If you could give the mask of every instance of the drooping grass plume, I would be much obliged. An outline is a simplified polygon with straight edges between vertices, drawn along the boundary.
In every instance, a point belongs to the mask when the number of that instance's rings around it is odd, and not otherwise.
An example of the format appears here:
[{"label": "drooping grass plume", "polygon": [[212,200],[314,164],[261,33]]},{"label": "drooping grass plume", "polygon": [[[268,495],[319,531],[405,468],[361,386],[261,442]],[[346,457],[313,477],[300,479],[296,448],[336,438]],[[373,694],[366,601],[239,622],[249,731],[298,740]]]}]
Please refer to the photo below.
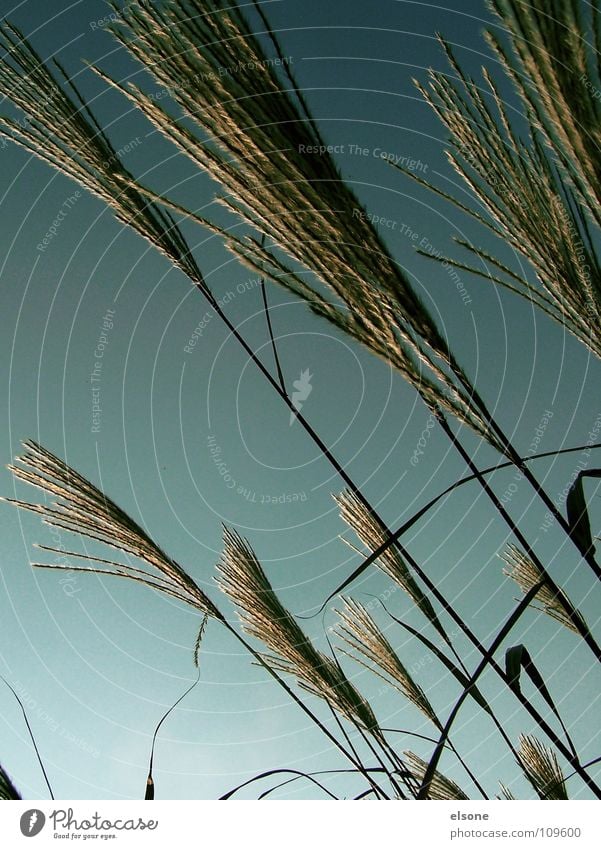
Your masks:
[{"label": "drooping grass plume", "polygon": [[[34,504],[14,499],[4,499],[17,506],[41,515],[46,523],[111,547],[122,554],[140,559],[153,570],[133,568],[128,562],[110,560],[86,553],[68,552],[49,546],[38,546],[45,550],[88,561],[91,565],[83,567],[59,564],[33,563],[37,567],[113,575],[136,581],[191,605],[205,616],[194,649],[194,663],[198,665],[198,654],[207,615],[219,619],[228,629],[232,630],[220,612],[182,567],[162,551],[139,525],[91,483],[54,455],[32,440],[25,443],[27,452],[10,468],[15,477],[41,489],[56,499],[52,504]],[[305,641],[307,658],[319,668],[314,677],[310,673],[303,683],[308,690],[313,686],[324,698],[326,692],[330,702],[356,723],[361,723],[376,736],[381,736],[374,716],[369,707],[331,660],[317,652]],[[151,772],[146,787],[147,799],[155,792]],[[288,690],[275,671],[277,664],[266,664],[275,678]],[[315,722],[313,714],[289,691],[291,695]],[[239,637],[260,661],[260,656]],[[325,733],[335,742],[335,738],[324,728]],[[282,658],[281,669],[285,662]]]},{"label": "drooping grass plume", "polygon": [[224,532],[224,549],[221,561],[218,565],[218,585],[236,606],[244,630],[250,635],[260,640],[272,653],[263,656],[270,667],[295,676],[303,689],[322,698],[349,720],[378,736],[380,735],[376,719],[369,705],[346,677],[339,666],[311,643],[288,610],[282,605],[272,588],[252,548],[237,532],[226,528]]},{"label": "drooping grass plume", "polygon": [[18,120],[0,115],[0,135],[6,137],[81,185],[106,203],[122,223],[132,227],[207,293],[207,288],[200,271],[170,213],[153,203],[135,187],[132,175],[124,165],[111,142],[82,98],[78,88],[59,62],[45,63],[17,27],[5,21],[0,24],[0,94],[20,111],[23,117]]},{"label": "drooping grass plume", "polygon": [[19,800],[22,798],[1,764],[0,765],[0,800]]},{"label": "drooping grass plume", "polygon": [[151,570],[135,568],[128,562],[109,560],[86,553],[70,552],[43,544],[37,547],[68,558],[72,557],[88,561],[91,565],[79,566],[39,563],[31,564],[41,568],[77,570],[105,575],[115,575],[133,580],[192,605],[203,613],[221,619],[221,614],[185,570],[164,552],[137,523],[95,486],[56,456],[36,442],[30,440],[23,443],[26,451],[9,469],[17,479],[37,487],[55,499],[49,504],[35,504],[14,499],[3,499],[19,507],[41,515],[45,523],[103,544],[144,562]]},{"label": "drooping grass plume", "polygon": [[601,107],[598,96],[601,86],[601,11],[597,4],[582,4],[575,0],[491,0],[491,6],[509,41],[510,51],[505,50],[504,37],[489,31],[486,37],[519,94],[531,125],[539,132],[559,163],[561,171],[575,188],[578,200],[597,224],[601,224]]},{"label": "drooping grass plume", "polygon": [[501,557],[509,568],[503,569],[503,573],[514,580],[525,595],[537,585],[543,582],[534,598],[538,604],[532,603],[531,606],[544,612],[574,632],[581,635],[589,630],[583,617],[572,604],[565,592],[558,588],[553,588],[547,583],[543,574],[534,562],[516,546],[510,544]]},{"label": "drooping grass plume", "polygon": [[[469,798],[456,783],[436,770],[429,787],[428,797],[433,800],[466,800]],[[423,780],[428,765],[426,761],[421,758],[411,751],[405,751],[404,755],[416,780],[421,784]]]},{"label": "drooping grass plume", "polygon": [[[115,36],[139,59],[200,131],[201,137],[133,85],[124,88],[99,71],[100,76],[127,95],[156,126],[199,166],[220,182],[227,194],[219,200],[261,236],[240,238],[203,219],[245,263],[303,297],[314,311],[333,322],[400,371],[432,410],[442,408],[469,425],[498,449],[506,451],[474,402],[473,388],[421,300],[393,258],[329,155],[321,152],[323,141],[298,89],[296,99],[286,90],[265,53],[235,5],[197,0],[172,0],[162,6],[143,0],[114,11],[122,16],[123,25],[112,28]],[[6,22],[0,30],[0,44],[7,50],[0,67],[0,92],[26,115],[24,119],[1,118],[0,132],[102,198],[122,222],[132,226],[175,264],[214,302],[212,295],[179,229],[166,208],[175,204],[155,203],[153,193],[143,189],[126,169],[73,82],[56,60],[51,70],[17,28]],[[315,277],[315,286],[297,269],[299,263]],[[323,284],[334,294],[334,299],[325,297]]]},{"label": "drooping grass plume", "polygon": [[[340,620],[334,631],[352,651],[342,646],[340,650],[396,688],[402,695],[428,718],[442,732],[442,725],[422,688],[416,683],[388,640],[364,606],[353,599],[344,599],[344,611],[336,610]],[[449,742],[450,747],[484,798],[488,798],[479,781],[453,745]]]},{"label": "drooping grass plume", "polygon": [[[190,215],[224,237],[229,248],[248,265],[302,297],[312,309],[377,354],[408,379],[440,421],[448,411],[514,460],[509,446],[453,356],[442,333],[386,247],[351,189],[343,182],[289,70],[277,73],[232,0],[138,0],[121,10],[124,22],[114,33],[174,100],[185,120],[174,116],[135,86],[120,86],[99,70],[98,75],[128,96],[167,138],[222,186],[221,204],[236,217],[231,230]],[[593,157],[571,136],[567,141],[582,160],[571,164],[565,141],[558,142],[561,128],[545,128],[545,103],[536,114],[541,133],[526,147],[512,131],[493,83],[488,88],[497,113],[493,114],[470,80],[459,106],[450,94],[442,111],[468,104],[488,132],[474,135],[471,146],[488,145],[482,152],[469,154],[469,116],[460,114],[452,128],[458,135],[456,158],[477,195],[479,220],[483,204],[490,216],[504,212],[511,222],[497,221],[493,229],[512,246],[511,237],[523,236],[522,250],[536,269],[540,285],[534,286],[495,262],[507,285],[525,293],[584,340],[588,317],[599,318],[599,269],[593,244],[599,206],[588,203],[599,186]],[[142,187],[122,165],[112,145],[58,63],[51,72],[16,29],[7,24],[0,27],[0,43],[7,51],[0,64],[0,91],[25,113],[27,121],[1,120],[4,134],[102,198],[123,222],[133,226],[212,298],[170,211],[188,215],[188,211]],[[60,555],[86,559],[84,571],[128,577],[192,605],[204,614],[223,618],[189,575],[160,549],[133,520],[88,481],[36,443],[26,443],[28,452],[12,470],[16,476],[57,499],[50,505],[13,502],[42,516],[46,522],[116,549],[127,563],[62,550]],[[272,668],[295,675],[303,688],[317,695],[360,728],[380,736],[375,715],[335,661],[316,650],[275,595],[251,547],[234,532],[227,531],[219,585],[240,608],[244,630],[262,640],[272,654],[263,656]],[[348,602],[342,629],[353,649],[384,672],[435,723],[432,707],[364,608]],[[382,568],[401,586],[444,637],[435,613],[396,548],[390,547],[380,555]],[[374,552],[388,539],[388,532],[357,496],[343,496],[361,541]],[[467,798],[460,789],[433,768],[430,776],[426,762],[409,752],[416,777],[433,798]],[[558,601],[573,630],[589,629],[551,583],[539,600],[552,616]],[[513,577],[527,593],[543,581],[542,567],[531,563],[539,582],[521,565]],[[545,13],[541,0],[536,0],[514,26],[524,32],[528,15],[541,27]],[[477,155],[495,157],[496,177],[489,179]],[[520,9],[522,4],[497,1],[497,9]],[[130,556],[142,560],[145,569],[129,566]],[[544,144],[556,152],[557,163],[549,159]],[[479,259],[495,261],[468,244]],[[570,174],[571,184],[562,185],[559,174]],[[598,337],[586,342],[598,353]],[[484,652],[484,669],[495,661]],[[563,8],[575,17],[571,0]]]},{"label": "drooping grass plume", "polygon": [[[432,257],[489,279],[524,296],[565,327],[601,358],[601,266],[596,245],[601,223],[601,107],[597,94],[601,89],[598,59],[588,36],[588,22],[578,0],[535,0],[531,4],[515,0],[493,0],[491,5],[510,42],[509,52],[497,33],[487,32],[487,39],[519,96],[527,121],[527,139],[521,140],[517,126],[523,119],[512,119],[489,72],[483,68],[483,88],[462,71],[449,45],[441,41],[458,82],[452,82],[448,75],[431,71],[429,88],[415,83],[450,134],[449,160],[468,190],[471,202],[450,195],[404,169],[405,173],[446,198],[496,234],[502,242],[526,259],[536,274],[536,284],[527,272],[515,272],[496,256],[461,238],[455,240],[480,261],[468,264],[446,257]],[[599,46],[599,10],[591,10],[595,42]]]},{"label": "drooping grass plume", "polygon": [[341,620],[334,631],[352,651],[342,648],[341,650],[388,682],[392,681],[397,690],[401,693],[433,723],[440,729],[440,723],[422,688],[417,685],[393,648],[365,607],[354,599],[346,598],[344,602],[344,609],[335,611]]},{"label": "drooping grass plume", "polygon": [[[333,497],[340,509],[340,516],[355,533],[364,546],[372,552],[377,551],[388,538],[386,530],[354,493],[348,489]],[[430,602],[421,589],[398,550],[394,544],[387,547],[377,562],[383,571],[408,594],[411,599],[441,635],[446,639],[446,634]]]},{"label": "drooping grass plume", "polygon": [[525,774],[531,784],[541,799],[546,800],[568,800],[564,776],[554,751],[545,746],[541,742],[531,735],[520,735],[519,758]]},{"label": "drooping grass plume", "polygon": [[452,355],[433,318],[386,247],[356,196],[342,178],[303,102],[290,92],[291,69],[285,84],[234,3],[179,0],[158,4],[143,1],[118,9],[123,23],[112,28],[113,33],[154,77],[161,90],[169,93],[188,120],[185,124],[135,84],[121,85],[102,72],[97,72],[132,101],[164,135],[225,190],[220,202],[258,235],[239,236],[162,198],[166,205],[194,218],[222,236],[235,255],[256,271],[280,283],[305,300],[316,313],[329,320],[395,367],[419,392],[430,409],[441,408],[460,418],[498,448],[499,444],[473,402],[469,381]]}]

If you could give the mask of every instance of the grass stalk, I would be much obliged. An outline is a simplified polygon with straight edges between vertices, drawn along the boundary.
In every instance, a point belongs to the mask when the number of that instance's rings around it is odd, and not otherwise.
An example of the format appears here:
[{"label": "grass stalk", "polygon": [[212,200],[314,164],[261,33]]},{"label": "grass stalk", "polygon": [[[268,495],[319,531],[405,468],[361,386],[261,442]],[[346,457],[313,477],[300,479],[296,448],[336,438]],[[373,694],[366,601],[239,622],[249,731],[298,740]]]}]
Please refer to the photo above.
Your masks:
[{"label": "grass stalk", "polygon": [[[550,589],[557,593],[561,593],[559,588],[529,544],[521,530],[492,490],[488,482],[479,472],[472,459],[454,434],[445,417],[441,414],[439,421],[442,428],[458,451],[470,470],[477,478],[480,485],[505,523],[538,568]],[[601,649],[586,625],[582,616],[578,615],[578,610],[570,611],[574,628],[581,636],[593,653],[598,662],[601,662]]]},{"label": "grass stalk", "polygon": [[[495,653],[514,626],[521,613],[520,606],[524,604],[528,605],[535,597],[540,587],[535,585],[526,595],[524,599],[512,613],[499,631],[471,677],[469,686],[465,688],[457,700],[445,724],[434,752],[430,760],[418,794],[418,799],[428,799],[428,791],[453,723],[457,716],[461,707],[469,693],[469,689],[474,686],[480,676],[488,666],[492,666]],[[601,800],[601,789],[594,780],[581,765],[577,757],[551,732],[550,736],[555,746],[567,760],[597,798]],[[544,721],[543,729],[548,724]],[[546,732],[549,737],[549,728]]]},{"label": "grass stalk", "polygon": [[[511,442],[490,412],[487,406],[477,391],[473,389],[473,398],[484,418],[495,432],[504,448],[505,452],[515,467],[519,470],[552,515],[569,540],[577,547],[572,533],[569,524],[541,484],[513,446]],[[589,552],[584,554],[578,550],[580,555],[585,561],[597,579],[601,581],[601,568],[597,563],[593,554]],[[453,435],[449,436],[455,444],[456,437]],[[477,474],[475,468],[473,474]],[[478,474],[478,480],[481,480]]]},{"label": "grass stalk", "polygon": [[294,692],[280,675],[265,660],[243,636],[224,619],[222,623],[229,633],[237,639],[253,657],[258,664],[267,671],[272,678],[282,687],[287,694],[311,720],[315,725],[359,772],[363,775],[377,792],[385,799],[389,798],[383,789],[374,783],[361,760],[348,751],[316,715]]}]

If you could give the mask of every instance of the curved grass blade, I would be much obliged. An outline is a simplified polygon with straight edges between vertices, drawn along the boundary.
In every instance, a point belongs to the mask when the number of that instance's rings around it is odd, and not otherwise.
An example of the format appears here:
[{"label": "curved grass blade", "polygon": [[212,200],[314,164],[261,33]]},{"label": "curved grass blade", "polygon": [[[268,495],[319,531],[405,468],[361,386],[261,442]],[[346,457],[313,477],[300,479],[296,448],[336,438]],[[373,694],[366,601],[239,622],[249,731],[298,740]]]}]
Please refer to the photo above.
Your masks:
[{"label": "curved grass blade", "polygon": [[505,657],[506,669],[509,687],[520,693],[520,677],[522,668],[539,692],[558,720],[573,754],[577,758],[576,750],[559,712],[548,690],[542,677],[525,646],[521,644],[507,649]]},{"label": "curved grass blade", "polygon": [[418,631],[392,614],[381,600],[379,600],[382,606],[389,616],[398,624],[414,636],[449,670],[464,689],[469,689],[469,693],[474,699],[486,712],[492,716],[492,710],[485,699],[475,685],[471,686],[469,679],[438,646]]},{"label": "curved grass blade", "polygon": [[601,478],[601,470],[580,471],[576,480],[571,486],[567,496],[566,503],[567,518],[570,526],[570,535],[578,548],[585,557],[589,554],[594,555],[595,550],[586,500],[584,492],[584,477],[590,477]]},{"label": "curved grass blade", "polygon": [[[539,587],[535,585],[525,596],[515,609],[511,613],[496,635],[489,647],[484,651],[482,659],[474,672],[470,677],[470,686],[474,685],[477,680],[487,667],[492,666],[498,671],[494,657],[496,651],[500,647],[527,606],[534,598]],[[450,731],[462,705],[468,695],[468,690],[464,689],[454,706],[446,721],[443,731],[427,767],[417,798],[422,799],[428,798],[430,785]],[[596,798],[601,799],[601,789],[596,782],[582,767],[578,758],[564,744],[542,716],[536,712],[536,721],[556,747],[576,770],[585,783],[590,787]],[[535,711],[524,698],[519,690],[512,688],[531,715],[535,716]],[[506,681],[508,675],[501,673]]]},{"label": "curved grass blade", "polygon": [[[297,618],[306,619],[312,618],[323,612],[328,603],[336,596],[343,592],[352,583],[371,565],[383,555],[389,547],[399,540],[409,529],[444,497],[464,485],[477,480],[481,477],[514,465],[514,461],[505,461],[482,470],[476,474],[470,474],[453,483],[432,499],[415,514],[388,537],[379,547],[363,560],[361,564],[334,590],[327,597],[315,614],[308,616],[301,616]],[[580,446],[537,454],[519,458],[519,463],[528,463],[535,460],[558,456],[569,453],[575,453],[589,448],[594,449],[601,448],[601,443],[595,443],[590,446]]]},{"label": "curved grass blade", "polygon": [[7,687],[11,690],[21,709],[30,738],[46,784],[48,788],[49,793],[52,800],[55,798],[38,748],[25,708],[22,701],[12,686],[4,677],[0,675],[1,679]]},{"label": "curved grass blade", "polygon": [[[275,775],[288,774],[301,778],[306,778],[310,780],[316,775],[345,774],[361,773],[359,769],[340,769],[324,770],[308,773],[298,770],[287,768],[278,768],[265,771],[241,783],[220,797],[220,800],[228,800],[240,790],[256,782]],[[386,771],[380,767],[367,767],[366,771],[372,773],[382,773]],[[375,792],[371,788],[369,792]],[[326,788],[321,787],[327,792]]]},{"label": "curved grass blade", "polygon": [[155,789],[153,775],[153,769],[155,746],[158,733],[160,728],[164,722],[171,713],[192,690],[199,683],[200,677],[199,654],[202,640],[208,620],[208,614],[205,614],[202,621],[196,641],[194,649],[194,664],[198,671],[196,679],[162,716],[155,728],[152,740],[148,774],[147,779],[144,800],[153,800]]},{"label": "curved grass blade", "polygon": [[[351,599],[344,599],[345,607],[343,611],[336,611],[340,617],[340,623],[336,626],[335,633],[345,641],[355,652],[359,652],[362,657],[358,657],[344,649],[342,651],[372,671],[388,683],[393,685],[442,732],[442,726],[423,690],[417,685],[383,633],[378,627],[363,605]],[[453,745],[449,742],[450,747],[483,797],[488,798],[477,778]],[[406,771],[406,765],[400,760],[399,765]],[[408,788],[414,793],[415,788]]]},{"label": "curved grass blade", "polygon": [[[588,761],[584,765],[583,763],[583,768],[586,769],[599,763],[601,763],[601,756],[600,756]],[[577,774],[576,770],[573,771],[566,776],[566,781],[571,778]]]},{"label": "curved grass blade", "polygon": [[[339,799],[320,782],[314,778],[312,774],[304,773],[306,774],[293,776],[293,777],[281,782],[274,786],[264,791],[258,796],[258,800],[263,800],[281,788],[298,781],[302,777],[304,777],[323,791],[330,799],[337,800]],[[374,792],[372,787],[368,792]]]}]

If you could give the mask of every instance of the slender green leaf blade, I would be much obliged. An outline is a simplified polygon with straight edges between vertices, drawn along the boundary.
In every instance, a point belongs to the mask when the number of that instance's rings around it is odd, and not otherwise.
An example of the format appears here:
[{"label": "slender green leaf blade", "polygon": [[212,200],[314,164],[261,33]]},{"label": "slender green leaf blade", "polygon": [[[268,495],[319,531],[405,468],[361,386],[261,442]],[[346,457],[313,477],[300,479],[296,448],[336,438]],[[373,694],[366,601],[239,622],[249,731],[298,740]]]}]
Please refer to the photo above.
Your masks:
[{"label": "slender green leaf blade", "polygon": [[571,537],[578,548],[583,555],[594,554],[595,549],[584,490],[584,477],[601,477],[601,470],[591,470],[579,473],[577,478],[570,488],[566,501],[566,508]]}]

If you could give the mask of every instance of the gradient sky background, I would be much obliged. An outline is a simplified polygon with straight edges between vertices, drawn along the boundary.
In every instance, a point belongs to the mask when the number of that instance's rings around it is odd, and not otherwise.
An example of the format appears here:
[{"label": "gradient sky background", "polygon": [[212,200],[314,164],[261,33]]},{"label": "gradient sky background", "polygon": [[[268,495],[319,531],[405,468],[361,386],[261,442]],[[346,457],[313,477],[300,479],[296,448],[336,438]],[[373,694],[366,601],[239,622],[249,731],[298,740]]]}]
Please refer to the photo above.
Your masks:
[{"label": "gradient sky background", "polygon": [[[221,522],[247,535],[286,605],[297,613],[311,613],[360,561],[337,537],[344,529],[330,495],[342,485],[216,318],[209,320],[192,355],[183,349],[208,308],[183,277],[83,190],[44,252],[35,249],[76,186],[11,145],[0,150],[1,382],[4,421],[0,457],[3,467],[19,452],[19,439],[34,437],[106,490],[227,609],[211,580],[221,549]],[[329,143],[346,145],[339,166],[370,211],[398,222],[383,234],[391,250],[438,313],[460,360],[525,454],[547,409],[554,412],[540,450],[584,444],[599,414],[598,366],[575,341],[516,299],[464,274],[471,302],[466,305],[443,269],[415,255],[401,228],[406,225],[446,253],[453,232],[476,232],[468,221],[383,163],[374,149],[422,160],[428,178],[450,186],[441,128],[410,82],[446,64],[433,35],[440,31],[456,46],[459,57],[473,73],[487,56],[480,31],[489,20],[482,1],[445,3],[279,0],[263,3]],[[152,732],[161,715],[193,679],[192,649],[199,623],[196,612],[128,583],[79,574],[61,585],[60,574],[29,569],[33,542],[57,543],[38,519],[3,504],[0,671],[28,702],[30,716],[57,798],[138,798],[143,794]],[[403,380],[281,291],[270,287],[275,331],[287,381],[310,369],[313,389],[302,411],[394,528],[465,471],[462,463],[436,431],[416,469],[409,462],[429,415]],[[213,798],[262,769],[289,767],[305,770],[346,766],[326,741],[214,623],[203,642],[201,683],[162,727],[156,753],[157,798]],[[404,541],[481,637],[489,638],[517,595],[497,559],[507,535],[476,487],[469,484],[422,520]],[[548,619],[527,614],[510,641],[526,643],[588,757],[599,756],[599,677],[585,649]],[[217,188],[179,159],[128,106],[83,72],[80,82],[117,149],[130,145],[123,162],[148,182],[198,209],[210,202]],[[25,1],[17,5],[0,0],[2,14],[22,27],[44,57],[56,52],[71,71],[79,71],[81,56],[125,77],[132,70],[97,23],[109,11],[102,2]],[[235,293],[226,310],[255,348],[270,362],[259,291],[247,273],[206,232],[185,226],[201,268],[216,294]],[[541,530],[545,510],[521,487],[510,504],[545,560],[593,625],[600,614],[588,596],[593,582],[561,535]],[[531,795],[490,725],[467,703],[456,724],[454,740],[494,795],[500,778],[518,795]],[[46,791],[15,700],[5,687],[0,690],[0,759],[26,797],[43,798]],[[346,671],[374,702],[382,725],[432,733],[422,716],[351,661]],[[443,717],[458,691],[419,647],[392,629],[386,632]],[[102,361],[100,431],[92,432],[91,374],[105,314],[115,310]],[[532,729],[514,702],[488,677],[482,685],[513,735]],[[535,465],[553,498],[559,495],[580,458],[577,454]],[[389,589],[387,578],[372,570],[353,589],[359,601]],[[208,436],[215,438],[237,489],[226,488],[208,450]],[[413,625],[422,624],[399,591],[389,603]],[[305,799],[314,792],[299,782],[278,795]],[[323,644],[323,621],[320,616],[306,622],[307,631]],[[400,746],[428,756],[430,747],[403,735]],[[443,768],[471,794],[469,780],[446,761]],[[493,450],[482,446],[476,456],[483,466],[496,462]],[[514,480],[512,471],[494,477],[499,494]],[[2,468],[0,493],[13,493],[12,478]],[[350,144],[370,149],[368,156],[351,155]],[[578,781],[571,781],[570,791],[587,798]],[[337,784],[340,792],[352,793],[357,783]],[[34,491],[19,487],[19,495],[33,501]]]}]

